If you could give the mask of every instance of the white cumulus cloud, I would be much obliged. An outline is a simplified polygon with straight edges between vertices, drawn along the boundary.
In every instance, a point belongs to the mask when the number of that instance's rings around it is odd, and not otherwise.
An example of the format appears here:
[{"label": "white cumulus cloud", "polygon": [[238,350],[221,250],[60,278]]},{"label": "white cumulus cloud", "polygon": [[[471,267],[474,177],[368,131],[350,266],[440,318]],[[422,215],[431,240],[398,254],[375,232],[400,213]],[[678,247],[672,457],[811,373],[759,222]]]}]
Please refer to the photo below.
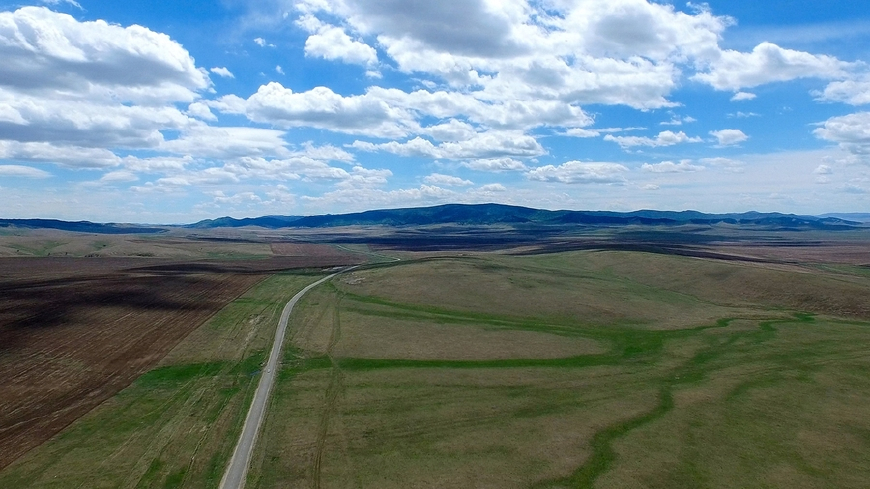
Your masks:
[{"label": "white cumulus cloud", "polygon": [[484,194],[493,193],[500,193],[507,192],[508,189],[503,185],[498,183],[489,184],[483,185],[477,189],[477,191]]},{"label": "white cumulus cloud", "polygon": [[606,162],[590,162],[570,161],[558,166],[548,165],[535,168],[528,171],[526,175],[530,180],[571,184],[590,184],[594,183],[609,184],[623,183],[625,179],[623,174],[629,170],[621,164]]},{"label": "white cumulus cloud", "polygon": [[722,129],[724,130],[710,131],[710,134],[717,139],[719,146],[728,146],[738,144],[748,140],[749,136],[744,133],[740,130],[734,129]]},{"label": "white cumulus cloud", "polygon": [[823,92],[815,94],[820,100],[842,102],[854,105],[859,105],[870,104],[870,75],[858,78],[832,82],[825,88]]},{"label": "white cumulus cloud", "polygon": [[260,87],[258,91],[246,100],[233,95],[225,96],[211,102],[211,106],[224,112],[245,114],[252,121],[272,124],[283,128],[310,127],[348,133],[381,137],[402,137],[417,126],[412,114],[406,110],[391,106],[387,103],[369,95],[343,97],[326,87],[317,87],[308,91],[297,93],[275,81]]},{"label": "white cumulus cloud", "polygon": [[614,136],[610,133],[604,137],[605,141],[617,142],[623,149],[639,146],[656,147],[671,146],[683,143],[695,143],[703,141],[698,137],[689,137],[684,131],[675,132],[669,130],[660,132],[655,138],[636,136]]},{"label": "white cumulus cloud", "polygon": [[120,165],[123,160],[107,149],[64,145],[57,145],[46,142],[24,142],[0,140],[0,159],[12,159],[22,161],[29,161],[45,163],[53,163],[64,167],[81,169],[86,168],[106,168]]},{"label": "white cumulus cloud", "polygon": [[710,72],[694,74],[693,79],[707,83],[719,90],[737,90],[754,87],[773,82],[787,81],[799,78],[810,78],[834,79],[846,76],[852,65],[827,55],[814,55],[809,53],[782,48],[774,44],[765,42],[760,44],[748,53],[725,49],[718,58],[712,62]]},{"label": "white cumulus cloud", "polygon": [[171,153],[187,155],[197,158],[205,158],[226,159],[250,156],[285,156],[289,154],[287,143],[283,138],[284,132],[279,130],[255,128],[249,127],[219,127],[199,125],[184,130],[177,139],[163,141],[158,148]]},{"label": "white cumulus cloud", "polygon": [[739,91],[732,96],[731,101],[746,101],[753,100],[757,98],[757,94],[747,92]]},{"label": "white cumulus cloud", "polygon": [[42,179],[51,177],[52,175],[45,171],[27,166],[17,165],[0,165],[0,176],[13,178],[14,177],[21,178]]},{"label": "white cumulus cloud", "polygon": [[234,74],[228,69],[225,67],[214,67],[209,70],[213,73],[225,78],[235,78]]},{"label": "white cumulus cloud", "polygon": [[681,173],[703,171],[705,167],[698,165],[693,165],[691,160],[683,160],[677,163],[670,161],[665,161],[655,164],[644,163],[641,168],[644,172],[661,173]]},{"label": "white cumulus cloud", "polygon": [[13,12],[0,12],[0,85],[9,89],[34,93],[61,91],[67,96],[113,98],[133,101],[161,99],[165,101],[191,101],[197,97],[196,93],[211,86],[205,70],[196,67],[193,58],[182,46],[165,35],[137,25],[123,27],[102,21],[79,22],[71,16],[39,7],[24,7]]},{"label": "white cumulus cloud", "polygon": [[825,121],[823,125],[815,130],[814,134],[818,137],[825,140],[838,143],[840,147],[862,161],[870,161],[870,112],[859,112],[843,116],[833,117]]},{"label": "white cumulus cloud", "polygon": [[814,174],[821,175],[829,175],[833,174],[833,169],[828,165],[821,164],[813,172]]},{"label": "white cumulus cloud", "polygon": [[[298,25],[309,32],[335,28],[330,48],[349,49],[347,29],[364,37],[377,39],[379,45],[403,73],[424,73],[440,78],[452,86],[471,88],[478,98],[492,101],[559,100],[566,104],[602,103],[627,105],[643,109],[674,106],[666,97],[677,85],[682,72],[676,66],[694,59],[711,59],[717,55],[719,36],[732,21],[701,9],[692,14],[676,11],[673,6],[636,0],[592,1],[535,3],[522,1],[496,2],[477,0],[450,0],[438,2],[416,2],[411,6],[402,0],[302,0],[296,4],[301,16]],[[358,46],[360,61],[373,59],[374,52]],[[322,20],[340,18],[342,27],[334,27]]]},{"label": "white cumulus cloud", "polygon": [[133,172],[125,170],[118,170],[120,171],[115,171],[104,174],[100,179],[101,183],[115,184],[116,183],[127,183],[135,181],[139,179],[137,175]]},{"label": "white cumulus cloud", "polygon": [[528,169],[526,165],[520,161],[507,157],[502,158],[480,159],[462,162],[461,165],[472,170],[487,172],[493,172],[497,173],[511,171],[524,171]]},{"label": "white cumulus cloud", "polygon": [[355,141],[351,146],[357,149],[370,152],[381,151],[408,157],[420,157],[436,159],[498,159],[508,157],[531,157],[540,156],[547,153],[534,137],[514,131],[490,131],[483,133],[478,133],[472,138],[466,140],[454,142],[444,142],[436,145],[428,140],[418,137],[402,143],[395,141],[377,144],[363,141]]},{"label": "white cumulus cloud", "polygon": [[191,116],[202,120],[209,121],[216,121],[217,117],[212,113],[209,107],[206,103],[202,102],[193,102],[188,107],[187,114]]},{"label": "white cumulus cloud", "polygon": [[304,51],[307,56],[318,57],[330,60],[339,60],[347,63],[365,65],[376,65],[378,60],[376,50],[367,44],[358,40],[353,39],[340,27],[324,23],[312,16],[306,15],[296,22],[311,34],[305,42]]},{"label": "white cumulus cloud", "polygon": [[565,131],[565,135],[574,137],[583,138],[587,138],[598,137],[601,133],[597,130],[588,129],[580,128],[572,128]]},{"label": "white cumulus cloud", "polygon": [[474,184],[471,181],[457,177],[438,173],[434,173],[425,177],[423,181],[427,184],[441,186],[470,186]]}]

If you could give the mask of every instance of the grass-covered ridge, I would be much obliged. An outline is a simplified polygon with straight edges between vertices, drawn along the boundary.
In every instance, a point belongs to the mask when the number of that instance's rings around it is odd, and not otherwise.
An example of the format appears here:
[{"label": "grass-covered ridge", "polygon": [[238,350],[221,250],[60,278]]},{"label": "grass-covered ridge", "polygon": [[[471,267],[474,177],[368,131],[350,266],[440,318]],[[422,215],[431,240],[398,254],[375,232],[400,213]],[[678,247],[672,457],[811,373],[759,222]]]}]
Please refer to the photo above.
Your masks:
[{"label": "grass-covered ridge", "polygon": [[[870,473],[859,454],[870,454],[870,408],[856,400],[870,398],[870,360],[862,353],[870,343],[870,324],[860,318],[860,304],[840,309],[836,298],[864,295],[870,285],[853,273],[808,274],[804,271],[637,253],[583,252],[525,257],[483,256],[420,261],[355,272],[315,291],[299,306],[281,380],[249,481],[253,487],[357,485],[363,487],[449,486],[550,487],[798,487],[859,487]],[[563,348],[568,341],[590,341],[597,349],[589,353],[544,357],[504,357],[515,339],[531,348]],[[850,439],[848,451],[832,448],[843,437]],[[804,293],[814,287],[820,292],[812,298]]]}]

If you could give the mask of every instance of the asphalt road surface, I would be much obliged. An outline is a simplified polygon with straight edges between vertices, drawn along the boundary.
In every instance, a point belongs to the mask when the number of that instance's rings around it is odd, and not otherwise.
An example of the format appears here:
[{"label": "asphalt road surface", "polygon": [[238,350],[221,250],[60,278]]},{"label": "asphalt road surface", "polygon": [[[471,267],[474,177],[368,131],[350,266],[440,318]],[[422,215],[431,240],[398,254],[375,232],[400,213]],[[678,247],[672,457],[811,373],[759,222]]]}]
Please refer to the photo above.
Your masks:
[{"label": "asphalt road surface", "polygon": [[[337,272],[321,279],[309,285],[295,295],[284,307],[279,323],[271,352],[257,388],[240,437],[229,464],[220,484],[220,489],[240,489],[244,487],[247,473],[254,446],[263,420],[267,403],[273,386],[287,326],[289,316],[296,303],[311,289],[329,280],[341,272]],[[348,271],[357,267],[352,267],[341,271]]]}]

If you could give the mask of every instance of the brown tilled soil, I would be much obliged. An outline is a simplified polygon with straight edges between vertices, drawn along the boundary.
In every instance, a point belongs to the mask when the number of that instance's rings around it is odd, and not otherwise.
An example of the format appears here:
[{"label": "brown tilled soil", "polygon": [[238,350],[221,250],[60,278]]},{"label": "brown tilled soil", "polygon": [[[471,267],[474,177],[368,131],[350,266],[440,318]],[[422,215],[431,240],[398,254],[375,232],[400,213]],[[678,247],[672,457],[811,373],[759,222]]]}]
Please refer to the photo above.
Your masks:
[{"label": "brown tilled soil", "polygon": [[267,260],[178,262],[144,259],[80,258],[0,258],[0,468],[4,467],[131,383],[135,378],[151,368],[180,341],[226,304],[237,297],[270,272],[294,268],[327,267],[351,263],[347,256],[307,257],[297,256]]},{"label": "brown tilled soil", "polygon": [[279,256],[293,256],[326,257],[349,257],[355,255],[350,253],[344,252],[333,246],[324,244],[302,243],[277,242],[275,243],[269,243],[273,254]]},{"label": "brown tilled soil", "polygon": [[721,250],[725,253],[741,254],[768,260],[775,260],[788,262],[838,264],[865,266],[870,266],[870,245],[866,242],[842,242],[826,243],[822,242],[795,246],[760,246],[756,245],[722,246]]}]

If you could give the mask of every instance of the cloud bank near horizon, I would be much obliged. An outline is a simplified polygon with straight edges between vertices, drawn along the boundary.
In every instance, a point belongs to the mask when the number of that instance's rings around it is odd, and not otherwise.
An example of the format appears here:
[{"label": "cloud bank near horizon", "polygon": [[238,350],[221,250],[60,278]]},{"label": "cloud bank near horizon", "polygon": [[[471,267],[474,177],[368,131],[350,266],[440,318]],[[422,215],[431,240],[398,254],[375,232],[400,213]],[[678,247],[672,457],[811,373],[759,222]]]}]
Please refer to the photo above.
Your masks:
[{"label": "cloud bank near horizon", "polygon": [[[53,217],[170,222],[182,216],[251,215],[358,211],[371,208],[493,201],[547,208],[630,210],[644,207],[730,211],[753,209],[810,212],[863,209],[870,193],[870,114],[860,108],[870,102],[870,69],[862,59],[765,43],[738,50],[727,39],[740,20],[693,3],[683,8],[644,0],[458,1],[437,2],[302,0],[257,2],[240,17],[222,19],[229,39],[185,42],[139,23],[119,24],[79,5],[29,6],[0,11],[0,177],[1,201],[12,217]],[[188,30],[202,29],[192,19],[174,18]],[[822,179],[815,171],[822,165],[828,169]]]}]

